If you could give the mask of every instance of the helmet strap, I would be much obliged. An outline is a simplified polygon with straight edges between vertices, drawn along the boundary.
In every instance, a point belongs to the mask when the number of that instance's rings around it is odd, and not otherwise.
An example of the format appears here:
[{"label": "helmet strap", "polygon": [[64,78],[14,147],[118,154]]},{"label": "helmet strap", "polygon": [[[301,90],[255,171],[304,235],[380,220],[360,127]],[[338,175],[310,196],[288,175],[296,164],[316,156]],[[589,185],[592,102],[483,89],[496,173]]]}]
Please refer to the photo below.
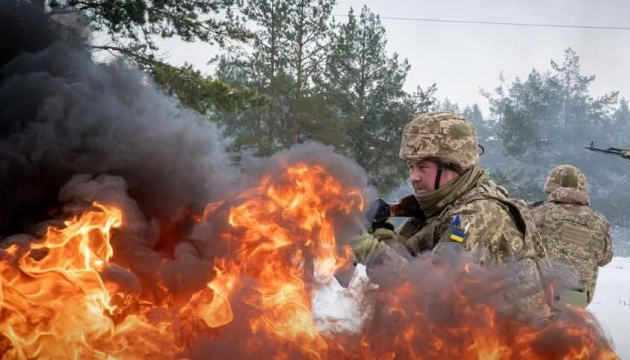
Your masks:
[{"label": "helmet strap", "polygon": [[434,187],[434,191],[438,189],[439,189],[441,179],[443,168],[443,167],[440,163],[437,168],[435,179]]}]

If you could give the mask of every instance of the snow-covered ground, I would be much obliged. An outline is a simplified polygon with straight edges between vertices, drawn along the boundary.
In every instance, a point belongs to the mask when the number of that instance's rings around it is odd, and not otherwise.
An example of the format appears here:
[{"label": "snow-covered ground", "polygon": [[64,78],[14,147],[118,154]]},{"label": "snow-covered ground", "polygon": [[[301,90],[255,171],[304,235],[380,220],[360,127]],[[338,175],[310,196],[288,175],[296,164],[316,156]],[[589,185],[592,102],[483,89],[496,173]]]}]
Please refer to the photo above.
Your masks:
[{"label": "snow-covered ground", "polygon": [[[589,305],[588,310],[595,315],[614,342],[617,354],[623,360],[630,360],[630,258],[615,257],[609,264],[600,270],[594,301]],[[362,286],[367,286],[364,268],[359,266],[351,284],[348,289],[342,288],[335,280],[331,286],[321,289],[314,298],[314,313],[321,322],[319,327],[323,330],[333,326],[338,330],[348,330],[355,329],[360,325],[362,317],[355,303],[356,299],[362,297],[358,293],[362,291]]]},{"label": "snow-covered ground", "polygon": [[623,360],[630,360],[630,258],[625,258],[615,257],[609,264],[600,270],[595,296],[588,308],[599,320],[604,328],[608,331],[615,344],[615,348],[619,357]]}]

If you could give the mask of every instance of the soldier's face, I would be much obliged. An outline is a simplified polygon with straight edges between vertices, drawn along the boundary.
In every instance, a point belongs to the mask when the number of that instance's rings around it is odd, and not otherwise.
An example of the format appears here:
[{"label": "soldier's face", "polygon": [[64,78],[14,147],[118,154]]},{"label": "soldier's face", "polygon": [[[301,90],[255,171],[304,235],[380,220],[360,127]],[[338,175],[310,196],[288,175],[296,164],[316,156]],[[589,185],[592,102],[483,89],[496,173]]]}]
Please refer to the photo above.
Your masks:
[{"label": "soldier's face", "polygon": [[[435,181],[437,174],[438,164],[434,162],[422,160],[407,160],[407,164],[410,172],[410,181],[416,193],[421,194],[431,192],[435,190]],[[459,176],[456,172],[444,167],[440,180],[439,186],[441,187]]]}]

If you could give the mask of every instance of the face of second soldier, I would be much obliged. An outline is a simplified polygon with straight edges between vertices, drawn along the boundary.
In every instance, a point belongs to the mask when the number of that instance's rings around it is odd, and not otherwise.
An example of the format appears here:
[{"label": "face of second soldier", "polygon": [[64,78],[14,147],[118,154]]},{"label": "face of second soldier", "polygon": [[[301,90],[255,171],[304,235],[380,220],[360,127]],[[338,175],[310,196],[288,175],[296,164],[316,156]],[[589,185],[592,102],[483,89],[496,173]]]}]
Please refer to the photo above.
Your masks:
[{"label": "face of second soldier", "polygon": [[[407,164],[410,172],[410,181],[414,189],[417,194],[425,194],[435,190],[435,181],[437,174],[438,164],[432,161],[420,160],[407,160]],[[439,186],[442,187],[460,176],[458,173],[448,168],[443,168]]]}]

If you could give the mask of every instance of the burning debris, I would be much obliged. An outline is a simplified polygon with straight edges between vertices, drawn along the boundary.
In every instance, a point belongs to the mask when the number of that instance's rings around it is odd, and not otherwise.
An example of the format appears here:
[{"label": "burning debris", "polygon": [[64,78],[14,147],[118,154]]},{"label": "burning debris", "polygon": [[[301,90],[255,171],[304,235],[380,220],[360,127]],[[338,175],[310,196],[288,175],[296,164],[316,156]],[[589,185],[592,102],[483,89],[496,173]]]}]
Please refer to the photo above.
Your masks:
[{"label": "burning debris", "polygon": [[424,359],[452,358],[611,359],[617,358],[595,320],[585,310],[569,310],[548,322],[524,321],[506,308],[499,294],[516,284],[505,270],[476,266],[457,256],[437,258],[428,255],[413,260],[405,279],[392,279],[392,288],[367,295],[377,298],[377,312],[369,326],[355,332],[323,333],[318,327],[312,308],[313,293],[331,283],[334,269],[350,259],[350,253],[340,243],[363,230],[362,213],[371,194],[362,168],[328,148],[314,144],[301,145],[267,159],[247,159],[240,174],[230,167],[214,128],[149,86],[140,73],[121,62],[96,65],[85,50],[53,41],[42,14],[32,13],[25,2],[2,1],[0,28],[19,40],[3,43],[0,67],[1,234],[0,265],[0,349],[3,359],[201,359],[224,358],[297,359]]}]

